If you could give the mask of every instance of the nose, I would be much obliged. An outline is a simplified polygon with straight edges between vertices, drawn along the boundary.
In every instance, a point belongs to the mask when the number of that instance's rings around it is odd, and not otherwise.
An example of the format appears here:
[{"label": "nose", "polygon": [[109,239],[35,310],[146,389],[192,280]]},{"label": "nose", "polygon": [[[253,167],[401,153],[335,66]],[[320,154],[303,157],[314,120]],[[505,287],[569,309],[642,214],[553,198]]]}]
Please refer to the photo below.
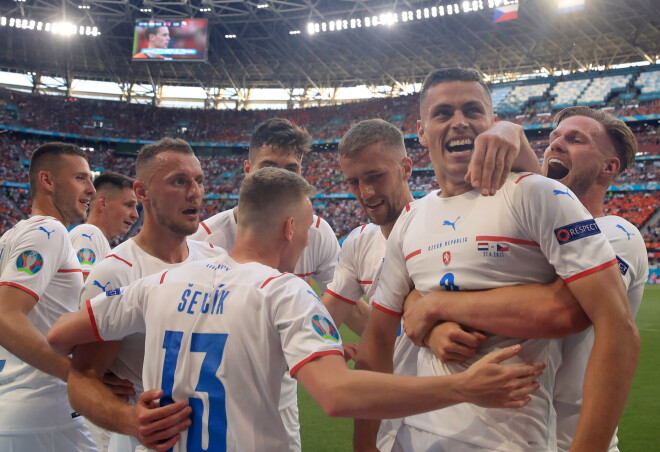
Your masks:
[{"label": "nose", "polygon": [[195,200],[203,197],[204,193],[204,184],[196,181],[192,181],[188,194],[188,198],[192,200]]},{"label": "nose", "polygon": [[565,147],[564,149],[565,141],[563,137],[564,136],[557,136],[557,137],[551,140],[548,149],[553,151],[560,152],[565,152]]},{"label": "nose", "polygon": [[372,185],[367,183],[360,183],[360,195],[362,199],[368,199],[374,195],[375,191]]},{"label": "nose", "polygon": [[452,119],[452,128],[457,129],[465,129],[469,127],[467,120],[462,111],[458,110],[454,112],[454,115]]},{"label": "nose", "polygon": [[139,215],[137,209],[137,205],[135,208],[134,206],[131,210],[130,216],[131,220],[136,221],[139,217]]},{"label": "nose", "polygon": [[90,195],[90,196],[94,194],[95,194],[96,191],[92,181],[91,180],[91,179],[87,181],[87,188],[86,193]]}]

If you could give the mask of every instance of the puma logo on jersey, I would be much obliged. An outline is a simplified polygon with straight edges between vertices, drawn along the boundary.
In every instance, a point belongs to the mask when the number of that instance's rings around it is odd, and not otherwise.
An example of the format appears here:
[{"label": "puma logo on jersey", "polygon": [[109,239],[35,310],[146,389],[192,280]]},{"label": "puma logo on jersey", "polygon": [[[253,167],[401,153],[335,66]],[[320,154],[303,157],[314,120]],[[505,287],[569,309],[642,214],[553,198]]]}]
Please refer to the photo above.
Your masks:
[{"label": "puma logo on jersey", "polygon": [[92,240],[92,237],[93,233],[89,234],[87,234],[83,233],[82,235],[81,233],[82,237],[85,237],[91,240]]},{"label": "puma logo on jersey", "polygon": [[102,289],[103,292],[106,292],[106,288],[110,283],[111,282],[107,282],[105,285],[101,285],[98,280],[94,280],[93,285],[94,286],[96,286]]},{"label": "puma logo on jersey", "polygon": [[568,190],[564,191],[563,191],[556,189],[552,191],[554,195],[558,195],[562,194],[567,195],[570,199],[574,199]]},{"label": "puma logo on jersey", "polygon": [[452,222],[448,220],[444,220],[443,222],[443,226],[451,226],[454,231],[456,230],[456,224],[458,220],[459,218],[460,220],[460,216],[456,218],[457,219],[453,222]]},{"label": "puma logo on jersey", "polygon": [[46,233],[48,237],[48,239],[50,239],[50,235],[54,232],[55,232],[55,229],[51,231],[49,231],[42,226],[43,227],[39,227],[39,231],[40,230]]},{"label": "puma logo on jersey", "polygon": [[616,227],[622,230],[627,236],[627,240],[630,240],[630,237],[634,236],[634,234],[628,232],[622,225],[618,224],[617,223]]}]

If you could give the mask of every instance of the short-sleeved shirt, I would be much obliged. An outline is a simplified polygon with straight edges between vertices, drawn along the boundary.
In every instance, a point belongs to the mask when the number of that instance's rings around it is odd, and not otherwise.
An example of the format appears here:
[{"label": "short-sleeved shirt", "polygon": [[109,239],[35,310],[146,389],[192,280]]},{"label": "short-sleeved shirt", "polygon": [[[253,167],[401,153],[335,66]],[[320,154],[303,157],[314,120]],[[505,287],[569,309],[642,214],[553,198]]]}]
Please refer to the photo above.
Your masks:
[{"label": "short-sleeved shirt", "polygon": [[[368,300],[373,299],[385,254],[387,240],[384,236],[379,226],[371,223],[362,225],[354,229],[343,242],[338,264],[335,271],[333,280],[328,287],[327,292],[343,302],[355,305],[362,296],[366,296]],[[417,375],[417,355],[419,350],[405,334],[400,330],[395,345],[393,357],[393,373],[399,375]],[[381,421],[380,434],[395,435],[401,423],[401,419],[387,419]]]},{"label": "short-sleeved shirt", "polygon": [[[534,174],[511,173],[502,188],[493,197],[483,197],[477,189],[453,197],[441,198],[434,194],[423,198],[409,211],[402,214],[389,237],[384,265],[373,304],[377,308],[393,315],[401,315],[403,300],[413,286],[423,295],[436,290],[479,290],[534,282],[549,283],[559,275],[567,283],[616,264],[614,252],[595,222],[573,193],[559,182]],[[427,349],[421,349],[418,359],[418,375],[447,375],[462,371],[489,352],[518,343],[522,344],[521,353],[509,361],[513,363],[543,361],[548,366],[539,380],[541,387],[533,393],[531,403],[520,409],[487,409],[468,404],[459,404],[445,409],[406,418],[405,423],[425,431],[486,449],[502,451],[554,450],[556,446],[556,419],[552,405],[555,373],[561,361],[561,341],[554,339],[516,339],[490,334],[476,356],[462,364],[443,364]]]},{"label": "short-sleeved shirt", "polygon": [[[557,373],[555,384],[554,404],[557,415],[557,431],[558,447],[560,451],[568,451],[575,433],[582,403],[582,391],[587,364],[594,340],[593,325],[583,332],[563,338],[562,352],[563,362]],[[632,314],[636,315],[641,304],[645,283],[648,276],[648,260],[646,247],[642,235],[636,227],[623,218],[615,216],[604,216],[596,219],[597,224],[614,249],[618,266],[626,288]],[[611,443],[610,450],[615,450],[618,442],[615,434]]]},{"label": "short-sleeved shirt", "polygon": [[[63,314],[77,309],[77,298],[83,282],[81,269],[68,237],[66,228],[56,218],[45,216],[36,216],[21,221],[0,238],[0,284],[15,287],[33,296],[37,302],[27,316],[30,321],[41,334],[45,335],[57,319]],[[80,425],[82,421],[72,416],[73,411],[69,405],[64,382],[29,365],[0,346],[0,434],[23,434],[54,431]]]},{"label": "short-sleeved shirt", "polygon": [[[304,250],[294,270],[295,275],[307,279],[314,279],[323,293],[327,286],[332,280],[340,249],[337,239],[330,225],[320,217],[315,215],[312,224],[309,229],[308,245]],[[201,222],[197,232],[190,237],[195,240],[202,240],[223,248],[229,252],[233,247],[236,239],[237,223],[232,209],[219,213]]]},{"label": "short-sleeved shirt", "polygon": [[[132,238],[113,249],[106,259],[95,267],[89,275],[84,285],[80,299],[81,304],[103,292],[110,291],[126,286],[138,279],[165,270],[174,268],[188,262],[217,256],[226,253],[223,249],[214,246],[205,242],[187,240],[189,255],[183,263],[167,263],[143,251]],[[135,386],[136,392],[140,393],[143,389],[141,376],[144,357],[144,334],[136,334],[126,337],[122,342],[117,357],[109,369],[118,376],[130,380]]]},{"label": "short-sleeved shirt", "polygon": [[77,258],[84,274],[89,274],[93,266],[101,262],[110,252],[111,248],[109,243],[101,231],[97,226],[90,224],[80,224],[69,231],[69,237]]},{"label": "short-sleeved shirt", "polygon": [[193,409],[193,424],[183,435],[173,450],[217,450],[238,451],[251,450],[288,451],[289,440],[278,411],[281,375],[286,371],[293,376],[312,359],[329,354],[342,354],[341,341],[337,330],[316,294],[300,279],[258,263],[239,264],[226,256],[195,262],[138,281],[126,288],[109,292],[88,302],[90,316],[101,340],[111,340],[146,331],[146,356],[143,379],[148,388],[163,388],[162,402],[186,400]]}]

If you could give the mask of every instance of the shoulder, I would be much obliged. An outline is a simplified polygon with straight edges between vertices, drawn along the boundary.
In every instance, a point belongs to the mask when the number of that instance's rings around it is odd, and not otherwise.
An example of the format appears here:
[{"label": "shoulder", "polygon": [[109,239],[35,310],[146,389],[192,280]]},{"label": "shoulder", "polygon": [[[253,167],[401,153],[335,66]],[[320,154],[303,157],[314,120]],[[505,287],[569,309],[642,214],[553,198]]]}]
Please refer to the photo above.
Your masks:
[{"label": "shoulder", "polygon": [[344,241],[342,246],[343,248],[350,247],[359,246],[360,243],[369,242],[378,234],[382,234],[379,226],[372,223],[366,223],[357,227],[350,232]]},{"label": "shoulder", "polygon": [[201,222],[200,223],[200,229],[204,229],[208,234],[215,232],[215,229],[225,227],[229,224],[234,223],[233,208],[225,211],[218,213]]},{"label": "shoulder", "polygon": [[51,217],[33,217],[18,225],[14,231],[14,236],[33,243],[42,245],[47,249],[60,249],[67,247],[72,249],[68,236],[68,232],[65,226],[59,221]]},{"label": "shoulder", "polygon": [[211,257],[226,254],[226,250],[209,242],[204,241],[187,239],[187,243],[191,254],[194,254],[196,259],[207,257]]},{"label": "shoulder", "polygon": [[128,269],[133,267],[137,263],[136,256],[136,250],[140,250],[132,239],[129,239],[111,250],[110,254],[100,263],[95,267],[100,268],[105,268]]},{"label": "shoulder", "polygon": [[332,228],[326,220],[319,216],[314,215],[312,224],[310,227],[310,233],[315,234],[322,236],[331,237],[335,238],[334,232]]}]

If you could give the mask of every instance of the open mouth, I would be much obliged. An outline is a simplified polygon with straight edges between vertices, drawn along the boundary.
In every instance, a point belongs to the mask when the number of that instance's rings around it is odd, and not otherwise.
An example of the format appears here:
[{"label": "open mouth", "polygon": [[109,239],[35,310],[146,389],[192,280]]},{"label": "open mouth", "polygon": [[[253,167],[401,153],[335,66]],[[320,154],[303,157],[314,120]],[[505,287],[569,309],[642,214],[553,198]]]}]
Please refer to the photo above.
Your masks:
[{"label": "open mouth", "polygon": [[195,208],[191,208],[183,211],[184,214],[187,215],[196,215],[199,213],[199,209]]},{"label": "open mouth", "polygon": [[367,208],[371,209],[375,209],[379,207],[384,204],[384,202],[386,201],[382,200],[381,201],[369,203],[364,203],[364,206]]},{"label": "open mouth", "polygon": [[556,180],[560,180],[567,176],[569,172],[569,168],[562,162],[558,159],[554,158],[550,158],[548,161],[548,166],[547,177]]},{"label": "open mouth", "polygon": [[463,139],[456,139],[452,140],[447,143],[446,148],[450,153],[456,153],[469,152],[473,150],[474,146],[474,140],[468,138]]}]

